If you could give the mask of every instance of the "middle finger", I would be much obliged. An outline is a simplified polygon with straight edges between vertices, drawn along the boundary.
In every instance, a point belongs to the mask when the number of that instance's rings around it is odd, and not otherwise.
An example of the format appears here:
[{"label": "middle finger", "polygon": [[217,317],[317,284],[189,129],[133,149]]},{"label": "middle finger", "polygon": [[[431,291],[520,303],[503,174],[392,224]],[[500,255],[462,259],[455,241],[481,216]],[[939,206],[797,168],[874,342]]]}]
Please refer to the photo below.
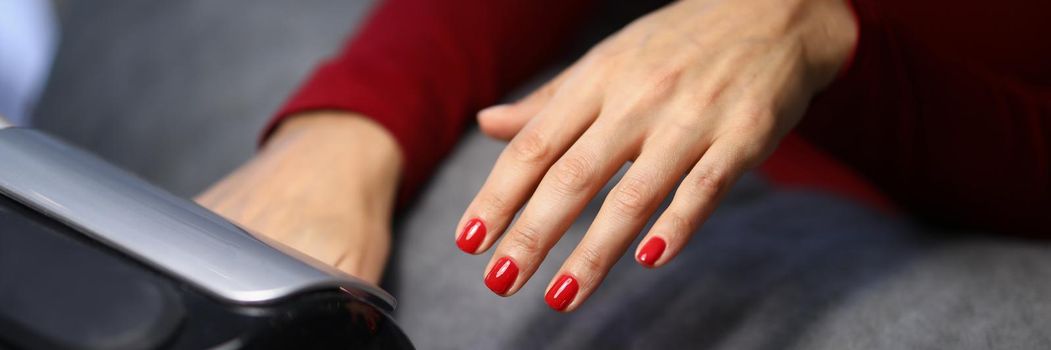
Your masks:
[{"label": "middle finger", "polygon": [[517,221],[513,224],[499,244],[486,270],[485,284],[496,294],[507,296],[517,291],[537,269],[550,249],[568,228],[590,200],[628,159],[637,147],[631,143],[630,130],[615,130],[600,118],[550,169],[545,175]]}]

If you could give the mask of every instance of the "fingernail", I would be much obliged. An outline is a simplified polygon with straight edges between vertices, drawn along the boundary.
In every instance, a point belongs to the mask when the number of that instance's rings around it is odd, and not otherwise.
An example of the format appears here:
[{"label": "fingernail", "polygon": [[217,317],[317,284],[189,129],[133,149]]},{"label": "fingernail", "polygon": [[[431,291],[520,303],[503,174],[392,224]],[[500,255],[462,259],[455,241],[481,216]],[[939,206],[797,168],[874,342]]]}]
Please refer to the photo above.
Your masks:
[{"label": "fingernail", "polygon": [[483,241],[486,234],[486,228],[484,223],[478,218],[473,218],[466,223],[461,233],[458,237],[456,243],[459,248],[463,251],[472,254],[474,254]]},{"label": "fingernail", "polygon": [[494,265],[485,278],[484,282],[488,288],[498,295],[502,295],[506,294],[513,284],[518,274],[518,268],[514,261],[508,257],[501,257]]},{"label": "fingernail", "polygon": [[653,267],[657,260],[659,260],[666,247],[666,243],[661,237],[652,237],[641,248],[637,257],[638,261],[643,265],[647,267]]},{"label": "fingernail", "polygon": [[565,310],[568,305],[570,305],[577,293],[579,288],[578,282],[572,277],[568,275],[562,275],[551,288],[546,295],[545,298],[546,303],[553,309],[559,311]]}]

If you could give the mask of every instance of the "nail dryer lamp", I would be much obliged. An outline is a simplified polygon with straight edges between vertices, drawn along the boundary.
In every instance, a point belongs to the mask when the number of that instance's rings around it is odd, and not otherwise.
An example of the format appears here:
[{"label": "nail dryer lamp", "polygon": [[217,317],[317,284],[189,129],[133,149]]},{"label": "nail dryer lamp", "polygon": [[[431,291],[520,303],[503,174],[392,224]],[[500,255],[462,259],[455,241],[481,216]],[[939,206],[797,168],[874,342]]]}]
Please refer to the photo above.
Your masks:
[{"label": "nail dryer lamp", "polygon": [[288,348],[396,349],[413,347],[390,316],[396,301],[383,290],[294,253],[273,243],[264,242],[204,208],[169,194],[82,151],[31,129],[7,127],[0,122],[0,348],[135,349]]}]

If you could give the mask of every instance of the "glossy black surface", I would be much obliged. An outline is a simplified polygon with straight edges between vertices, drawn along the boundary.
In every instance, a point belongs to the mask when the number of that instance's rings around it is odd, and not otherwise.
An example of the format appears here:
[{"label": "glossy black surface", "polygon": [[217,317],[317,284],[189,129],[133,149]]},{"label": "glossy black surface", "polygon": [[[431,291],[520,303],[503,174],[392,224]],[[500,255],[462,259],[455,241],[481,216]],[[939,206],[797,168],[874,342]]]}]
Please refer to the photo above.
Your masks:
[{"label": "glossy black surface", "polygon": [[388,314],[342,290],[327,290],[301,294],[273,303],[248,307],[223,303],[103,245],[90,240],[72,229],[0,195],[0,347],[31,348],[132,349],[155,348],[169,349],[232,348],[299,348],[386,349],[412,348],[411,344]]}]

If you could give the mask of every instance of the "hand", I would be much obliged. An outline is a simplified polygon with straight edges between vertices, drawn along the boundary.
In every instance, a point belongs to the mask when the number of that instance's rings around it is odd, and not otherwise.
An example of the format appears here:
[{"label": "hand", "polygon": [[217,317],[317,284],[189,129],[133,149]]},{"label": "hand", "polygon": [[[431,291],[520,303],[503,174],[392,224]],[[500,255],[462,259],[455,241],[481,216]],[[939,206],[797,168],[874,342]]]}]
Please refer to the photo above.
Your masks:
[{"label": "hand", "polygon": [[[611,191],[587,233],[549,285],[546,300],[556,311],[573,311],[593,292],[668,194],[678,185],[670,206],[661,214],[640,245],[636,259],[646,267],[660,267],[673,259],[739,176],[765,158],[783,136],[799,121],[811,97],[830,82],[851,51],[857,36],[853,18],[844,0],[688,0],[674,3],[640,19],[603,42],[543,88],[516,104],[491,108],[479,113],[480,124],[486,133],[499,138],[513,138],[456,228],[459,247],[472,255],[485,251],[504,235],[485,271],[485,284],[498,295],[511,296],[527,282],[550,250],[586,205],[625,162],[634,162],[623,178]],[[511,225],[512,216],[528,201],[518,220]]]},{"label": "hand", "polygon": [[390,224],[400,168],[400,154],[393,138],[380,126],[362,117],[332,112],[297,116],[285,121],[257,156],[196,198],[199,203],[252,231],[277,241],[352,275],[377,284],[389,254],[390,238]]}]

